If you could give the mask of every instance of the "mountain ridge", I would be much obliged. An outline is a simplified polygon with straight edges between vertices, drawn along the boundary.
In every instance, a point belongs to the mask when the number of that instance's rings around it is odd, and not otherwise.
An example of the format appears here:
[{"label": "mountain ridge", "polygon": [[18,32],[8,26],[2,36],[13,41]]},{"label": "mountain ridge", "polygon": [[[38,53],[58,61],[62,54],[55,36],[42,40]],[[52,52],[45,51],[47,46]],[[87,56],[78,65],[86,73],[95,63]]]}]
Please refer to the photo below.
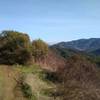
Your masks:
[{"label": "mountain ridge", "polygon": [[66,42],[62,42],[52,45],[56,47],[56,46],[62,48],[67,48],[76,50],[81,51],[91,52],[95,50],[100,49],[100,38],[90,38],[88,39],[82,39],[74,40]]}]

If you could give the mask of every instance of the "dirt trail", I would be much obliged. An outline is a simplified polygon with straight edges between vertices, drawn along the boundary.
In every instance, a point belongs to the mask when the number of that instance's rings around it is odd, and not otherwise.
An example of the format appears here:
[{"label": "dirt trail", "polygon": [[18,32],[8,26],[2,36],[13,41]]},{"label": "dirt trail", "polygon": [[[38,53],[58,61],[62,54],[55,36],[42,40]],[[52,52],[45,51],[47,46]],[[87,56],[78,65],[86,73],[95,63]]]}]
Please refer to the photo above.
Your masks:
[{"label": "dirt trail", "polygon": [[8,66],[0,66],[0,80],[1,78],[0,83],[0,92],[1,96],[0,94],[0,100],[24,100],[20,98],[22,98],[21,94],[19,97],[18,96],[17,94],[17,96],[18,98],[15,98],[15,94],[16,90],[15,91],[16,84],[15,77],[17,79],[19,75],[19,73],[15,70],[12,68]]}]

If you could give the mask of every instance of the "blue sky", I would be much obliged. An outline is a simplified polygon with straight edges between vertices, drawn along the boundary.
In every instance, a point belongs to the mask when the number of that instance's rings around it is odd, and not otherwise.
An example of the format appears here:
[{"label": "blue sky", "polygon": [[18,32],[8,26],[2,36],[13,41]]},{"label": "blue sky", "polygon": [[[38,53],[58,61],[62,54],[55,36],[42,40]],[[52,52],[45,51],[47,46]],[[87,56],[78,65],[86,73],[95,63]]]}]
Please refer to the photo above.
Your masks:
[{"label": "blue sky", "polygon": [[45,41],[50,42],[48,43],[53,43],[61,41],[66,41],[78,39],[83,38],[100,38],[100,0],[0,0],[0,31],[5,30],[16,30],[21,32],[25,32],[29,34],[32,40],[33,39],[41,38]]}]

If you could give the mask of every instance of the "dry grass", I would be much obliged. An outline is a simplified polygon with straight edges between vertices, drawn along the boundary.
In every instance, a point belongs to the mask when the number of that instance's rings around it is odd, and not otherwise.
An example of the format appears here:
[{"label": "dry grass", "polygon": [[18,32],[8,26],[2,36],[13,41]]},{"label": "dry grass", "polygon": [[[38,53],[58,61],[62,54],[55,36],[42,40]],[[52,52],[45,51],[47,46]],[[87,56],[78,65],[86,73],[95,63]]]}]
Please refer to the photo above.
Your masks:
[{"label": "dry grass", "polygon": [[18,74],[17,76],[17,72],[8,66],[2,66],[4,65],[0,66],[0,78],[1,78],[0,82],[1,86],[0,89],[0,93],[1,95],[0,100],[14,100],[14,97],[13,90],[16,84],[15,80],[14,79],[15,76],[17,79]]},{"label": "dry grass", "polygon": [[31,86],[33,94],[35,97],[36,98],[31,100],[52,100],[52,97],[50,97],[46,95],[44,95],[41,93],[42,89],[44,89],[53,88],[54,86],[53,84],[49,84],[49,83],[45,81],[47,80],[42,80],[40,77],[42,70],[43,69],[41,69],[37,66],[38,67],[34,66],[28,67],[22,66],[16,65],[18,66],[10,66],[0,65],[0,100],[30,100],[24,97],[22,92],[18,86],[16,89],[17,84],[16,79],[17,81],[20,77],[21,76],[23,75],[25,78],[25,82]]}]

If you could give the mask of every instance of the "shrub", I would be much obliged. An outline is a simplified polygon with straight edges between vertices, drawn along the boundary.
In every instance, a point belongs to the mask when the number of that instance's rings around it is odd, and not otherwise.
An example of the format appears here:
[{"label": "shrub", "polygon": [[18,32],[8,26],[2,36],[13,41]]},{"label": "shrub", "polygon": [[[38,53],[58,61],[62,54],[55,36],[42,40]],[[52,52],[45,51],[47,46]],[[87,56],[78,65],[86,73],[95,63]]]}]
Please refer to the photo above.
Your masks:
[{"label": "shrub", "polygon": [[35,59],[35,61],[40,61],[44,59],[45,59],[45,58],[48,53],[48,45],[43,41],[39,39],[38,40],[34,40],[32,43],[32,53]]},{"label": "shrub", "polygon": [[23,93],[26,98],[32,98],[32,92],[31,88],[27,83],[23,83],[22,85],[21,83],[21,89]]},{"label": "shrub", "polygon": [[60,100],[99,100],[100,98],[99,99],[100,89],[100,79],[98,75],[98,71],[96,65],[87,60],[86,58],[79,55],[74,55],[76,56],[72,56],[68,61],[67,59],[66,68],[60,73],[59,77],[62,79],[62,83],[57,86],[57,88],[58,94],[62,94],[58,96],[62,97],[61,98]]},{"label": "shrub", "polygon": [[31,43],[28,35],[27,34],[19,33],[21,32],[11,31],[3,31],[0,35],[0,63],[5,64],[17,64],[15,63],[22,64],[26,64],[31,58]]}]

